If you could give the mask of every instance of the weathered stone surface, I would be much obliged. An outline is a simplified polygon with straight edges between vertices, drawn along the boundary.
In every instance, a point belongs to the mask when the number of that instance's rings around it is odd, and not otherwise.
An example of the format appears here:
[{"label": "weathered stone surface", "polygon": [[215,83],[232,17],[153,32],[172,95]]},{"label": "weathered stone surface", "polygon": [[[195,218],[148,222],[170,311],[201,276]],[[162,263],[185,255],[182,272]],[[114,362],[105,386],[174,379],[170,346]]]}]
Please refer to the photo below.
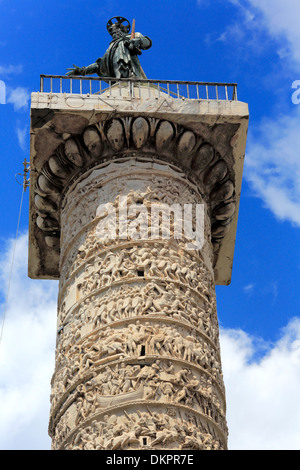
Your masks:
[{"label": "weathered stone surface", "polygon": [[88,125],[88,119],[81,116],[77,116],[73,114],[69,113],[59,113],[54,115],[52,122],[53,127],[58,134],[62,134],[66,133],[73,134],[81,134]]},{"label": "weathered stone surface", "polygon": [[[77,96],[33,94],[32,106],[29,259],[29,275],[34,278],[59,279],[56,362],[52,379],[51,408],[49,428],[53,449],[104,450],[155,449],[188,450],[221,450],[227,448],[226,402],[221,363],[215,285],[230,283],[247,127],[247,105],[237,102],[212,102],[155,97],[154,88],[149,95],[138,89],[139,99],[119,97],[119,90],[113,89],[100,96]],[[47,118],[45,107],[51,111]]]},{"label": "weathered stone surface", "polygon": [[[52,381],[52,403],[49,429],[54,449],[101,449],[105,450],[128,449],[227,449],[227,428],[225,416],[225,397],[221,366],[214,282],[210,221],[207,207],[196,187],[186,177],[184,172],[165,162],[154,164],[145,158],[130,159],[114,161],[82,176],[77,183],[66,192],[61,208],[61,236],[60,283],[58,305],[58,331],[55,372]],[[135,238],[127,225],[128,233],[124,238],[118,230],[115,237],[103,239],[101,235],[101,222],[106,211],[99,210],[99,201],[110,206],[110,214],[115,208],[117,227],[121,222],[121,210],[129,210],[138,202],[137,208],[149,211],[164,204],[204,204],[204,244],[201,249],[189,250],[186,237],[174,239],[175,220],[171,223],[170,238]],[[128,426],[128,417],[133,409],[144,422],[143,428],[137,422],[133,440],[126,438],[132,430]],[[187,428],[176,428],[175,422],[180,416]],[[104,413],[110,421],[109,428],[101,427]],[[131,211],[130,225],[141,216]],[[82,434],[87,427],[89,446],[82,439]],[[157,424],[151,427],[151,416],[156,416]],[[152,219],[148,229],[156,228]],[[192,430],[198,429],[190,440]],[[165,228],[161,220],[158,227]],[[168,418],[172,409],[172,422]],[[118,431],[122,427],[121,439]]]}]

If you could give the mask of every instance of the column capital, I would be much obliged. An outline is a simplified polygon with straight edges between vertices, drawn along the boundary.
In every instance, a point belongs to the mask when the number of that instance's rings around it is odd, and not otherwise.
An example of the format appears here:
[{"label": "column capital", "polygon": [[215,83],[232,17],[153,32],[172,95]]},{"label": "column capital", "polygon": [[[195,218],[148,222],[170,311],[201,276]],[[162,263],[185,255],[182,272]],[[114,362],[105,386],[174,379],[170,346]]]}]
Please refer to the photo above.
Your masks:
[{"label": "column capital", "polygon": [[216,284],[230,284],[241,186],[248,120],[248,104],[237,101],[173,99],[165,96],[124,100],[115,95],[75,95],[44,93],[33,93],[31,109],[30,205],[29,242],[29,274],[30,278],[59,279],[60,231],[60,212],[65,193],[83,174],[98,167],[129,158],[157,161],[180,168],[197,187],[207,204],[211,222],[211,236],[215,254],[214,267]]}]

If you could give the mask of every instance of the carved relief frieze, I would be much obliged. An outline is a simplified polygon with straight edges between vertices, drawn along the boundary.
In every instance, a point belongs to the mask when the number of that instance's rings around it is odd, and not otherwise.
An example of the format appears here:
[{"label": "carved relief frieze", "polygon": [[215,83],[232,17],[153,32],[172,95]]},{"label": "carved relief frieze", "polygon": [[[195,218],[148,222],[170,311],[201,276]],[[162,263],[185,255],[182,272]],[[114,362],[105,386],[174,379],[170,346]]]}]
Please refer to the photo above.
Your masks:
[{"label": "carved relief frieze", "polygon": [[209,417],[191,410],[184,405],[161,404],[160,406],[150,401],[145,408],[141,408],[142,403],[138,401],[131,405],[120,410],[117,406],[113,410],[113,414],[109,415],[105,411],[99,414],[86,416],[85,424],[77,427],[71,433],[67,433],[65,424],[69,417],[62,417],[63,422],[55,429],[55,449],[88,450],[116,450],[145,449],[210,450],[226,450],[226,443],[222,429]]},{"label": "carved relief frieze", "polygon": [[143,249],[136,246],[107,252],[102,257],[98,256],[95,264],[86,269],[82,276],[77,276],[77,286],[80,293],[80,298],[84,297],[95,290],[108,286],[121,279],[125,283],[128,278],[142,277],[146,280],[151,280],[154,278],[158,278],[167,282],[172,282],[184,284],[186,288],[190,288],[196,290],[203,297],[203,301],[210,300],[210,290],[203,285],[206,284],[211,285],[211,274],[203,263],[187,253],[183,255],[172,253],[173,250],[155,244],[151,246],[145,243]]},{"label": "carved relief frieze", "polygon": [[220,353],[218,343],[214,344],[203,334],[179,323],[167,322],[160,317],[156,318],[151,317],[148,321],[136,319],[132,323],[120,322],[111,327],[101,328],[76,341],[76,343],[62,343],[57,347],[56,362],[56,369],[53,376],[52,385],[55,390],[56,399],[63,394],[67,388],[72,386],[84,377],[94,374],[97,369],[110,361],[117,359],[140,358],[146,356],[156,356],[176,359],[196,365],[210,374],[222,386],[222,373],[220,363]]},{"label": "carved relief frieze", "polygon": [[[154,225],[155,210],[169,210],[177,205],[177,228],[183,224],[183,213],[184,205],[188,204],[192,205],[202,204],[203,200],[200,194],[196,192],[194,188],[188,185],[186,179],[177,181],[173,171],[165,164],[167,172],[164,177],[158,178],[154,177],[155,170],[152,165],[145,162],[142,169],[135,165],[130,165],[123,163],[109,165],[110,176],[107,168],[103,169],[107,180],[102,181],[97,171],[94,182],[93,190],[83,192],[77,186],[72,192],[72,197],[67,205],[67,210],[61,210],[61,222],[66,229],[61,237],[62,260],[65,259],[68,248],[84,230],[86,225],[89,231],[92,225],[97,226],[96,235],[99,244],[106,246],[112,243],[105,239],[101,239],[100,232],[101,224],[107,223],[107,214],[115,212],[117,229],[113,239],[130,239],[130,221],[138,220],[139,214],[137,210],[137,204],[142,205],[143,212],[147,214],[146,223],[149,219],[149,225],[139,238],[152,239],[166,238],[166,234],[173,239],[175,228],[173,219],[165,227],[159,219]],[[209,233],[210,240],[210,222],[206,213]],[[126,231],[126,236],[120,232],[121,228]],[[193,213],[193,222],[195,226],[195,217]],[[134,207],[135,214],[130,211]],[[100,208],[101,216],[97,213]],[[126,219],[123,217],[126,210]],[[127,172],[129,178],[125,178]],[[92,174],[88,180],[92,180]]]},{"label": "carved relief frieze", "polygon": [[216,423],[225,419],[225,400],[224,391],[214,377],[200,367],[188,365],[186,362],[177,360],[169,361],[161,355],[159,359],[150,356],[144,364],[132,360],[116,361],[108,365],[99,368],[91,374],[81,376],[81,378],[62,391],[63,374],[59,373],[52,381],[56,392],[52,397],[52,428],[58,416],[63,413],[75,402],[77,410],[77,398],[83,403],[85,410],[89,409],[108,408],[117,404],[125,404],[140,399],[179,403],[185,404],[210,416],[214,414]]},{"label": "carved relief frieze", "polygon": [[73,339],[73,325],[76,325],[76,337],[80,338],[87,330],[87,326],[90,325],[90,330],[130,318],[141,317],[147,318],[158,315],[167,318],[172,321],[182,322],[200,330],[207,337],[214,341],[218,339],[218,326],[216,314],[216,304],[215,295],[211,294],[210,298],[204,301],[196,292],[181,286],[159,282],[136,282],[135,283],[109,288],[100,293],[86,298],[76,305],[67,313],[62,308],[59,318],[59,331],[58,344],[62,343],[66,344]]}]

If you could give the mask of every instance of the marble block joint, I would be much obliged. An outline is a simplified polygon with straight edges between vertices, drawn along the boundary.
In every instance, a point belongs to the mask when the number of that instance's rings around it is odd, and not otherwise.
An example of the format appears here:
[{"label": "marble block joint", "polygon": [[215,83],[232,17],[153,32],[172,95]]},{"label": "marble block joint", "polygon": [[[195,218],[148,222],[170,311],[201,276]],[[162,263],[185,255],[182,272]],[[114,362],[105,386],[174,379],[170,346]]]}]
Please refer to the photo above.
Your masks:
[{"label": "marble block joint", "polygon": [[[248,105],[238,101],[175,99],[161,93],[159,98],[141,94],[125,98],[113,90],[110,94],[88,95],[33,93],[31,103],[30,210],[29,239],[29,277],[36,279],[59,279],[56,356],[52,385],[49,431],[53,449],[227,449],[226,402],[221,363],[215,285],[229,285],[231,277],[248,121]],[[171,237],[134,238],[119,235],[103,240],[99,235],[99,225],[103,220],[98,207],[108,205],[120,219],[120,202],[125,201],[130,205],[146,209],[161,205],[201,204],[204,208],[204,243],[201,249],[189,250],[184,238],[174,238],[174,219],[170,226]],[[131,223],[137,220],[138,212],[130,216]]]}]

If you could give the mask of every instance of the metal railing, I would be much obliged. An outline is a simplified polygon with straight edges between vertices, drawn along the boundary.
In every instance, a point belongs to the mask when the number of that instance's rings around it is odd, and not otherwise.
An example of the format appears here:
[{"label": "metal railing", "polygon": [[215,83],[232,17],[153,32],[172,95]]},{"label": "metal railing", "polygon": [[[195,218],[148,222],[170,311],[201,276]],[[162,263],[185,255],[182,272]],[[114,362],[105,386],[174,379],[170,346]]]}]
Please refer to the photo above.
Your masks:
[{"label": "metal railing", "polygon": [[113,78],[86,77],[80,76],[50,75],[40,75],[40,92],[47,93],[89,94],[89,95],[105,93],[107,97],[117,96],[129,98],[154,97],[159,97],[163,94],[178,99],[216,100],[237,101],[237,83],[231,83],[205,82],[187,81],[167,80],[157,80],[132,78],[128,79],[124,78],[117,79]]}]

